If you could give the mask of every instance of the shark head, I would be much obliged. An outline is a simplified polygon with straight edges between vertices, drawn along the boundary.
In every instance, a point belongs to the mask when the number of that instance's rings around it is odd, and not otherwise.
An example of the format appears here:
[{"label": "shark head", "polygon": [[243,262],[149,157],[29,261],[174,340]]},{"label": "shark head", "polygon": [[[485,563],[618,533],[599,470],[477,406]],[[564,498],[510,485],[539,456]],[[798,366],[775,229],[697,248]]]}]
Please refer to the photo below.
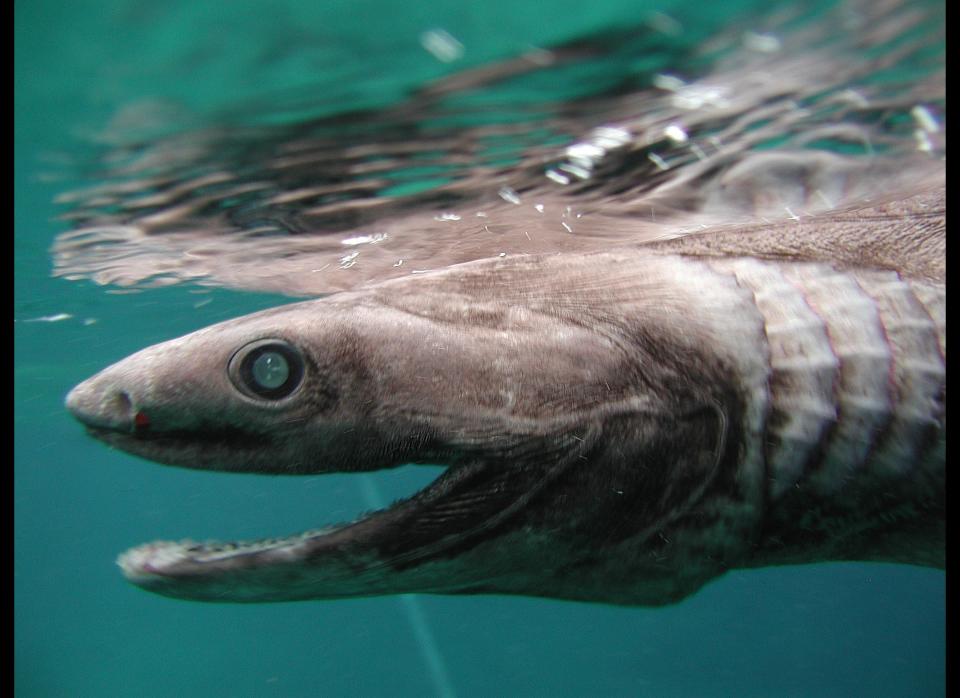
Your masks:
[{"label": "shark head", "polygon": [[[184,467],[273,474],[379,471],[409,463],[445,465],[448,469],[423,491],[354,522],[280,539],[235,543],[154,542],[128,551],[118,561],[129,580],[147,589],[182,598],[236,601],[290,600],[407,592],[514,593],[632,603],[663,603],[684,596],[722,569],[734,536],[717,536],[703,551],[682,541],[703,538],[703,516],[711,526],[739,526],[752,505],[732,506],[735,516],[696,508],[719,491],[730,497],[745,486],[737,474],[745,449],[741,423],[747,400],[734,379],[738,357],[717,352],[708,330],[691,321],[679,332],[672,306],[684,301],[653,273],[629,314],[617,313],[606,304],[620,280],[642,275],[616,255],[493,260],[255,313],[142,350],[81,383],[67,395],[66,405],[92,436],[145,459]],[[584,271],[621,266],[602,283]]]}]

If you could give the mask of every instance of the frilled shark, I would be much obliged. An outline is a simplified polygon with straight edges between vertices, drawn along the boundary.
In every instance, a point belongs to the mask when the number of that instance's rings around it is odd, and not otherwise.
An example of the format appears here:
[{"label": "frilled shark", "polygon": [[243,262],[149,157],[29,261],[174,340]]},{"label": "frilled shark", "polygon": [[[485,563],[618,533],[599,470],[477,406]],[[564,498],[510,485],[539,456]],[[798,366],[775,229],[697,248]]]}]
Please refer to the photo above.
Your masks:
[{"label": "frilled shark", "polygon": [[128,579],[146,589],[174,597],[215,601],[277,601],[410,592],[523,594],[624,604],[662,604],[677,601],[731,568],[833,560],[870,560],[944,566],[945,359],[944,194],[939,188],[899,201],[783,225],[694,234],[640,247],[587,254],[522,255],[467,263],[230,320],[134,354],[72,389],[65,403],[93,437],[159,463],[244,472],[294,474],[376,470],[414,463],[450,466],[434,483],[413,496],[350,524],[281,539],[239,543],[154,542],[128,551],[118,561]]},{"label": "frilled shark", "polygon": [[[595,94],[548,94],[538,104],[511,102],[510,81],[535,73],[543,84],[563,86],[572,74],[606,74],[623,60],[627,74],[663,50],[656,27],[611,33],[453,75],[389,108],[269,126],[210,129],[122,146],[104,162],[105,182],[65,197],[78,230],[63,234],[53,249],[57,274],[112,283],[193,281],[322,297],[234,319],[140,351],[73,388],[65,404],[95,438],[149,460],[194,468],[277,474],[365,472],[418,463],[447,469],[423,491],[356,521],[281,539],[226,543],[153,542],[125,552],[118,563],[132,583],[167,596],[212,601],[284,601],[412,592],[519,594],[621,604],[674,603],[731,569],[833,560],[882,561],[944,567],[945,373],[945,220],[942,23],[933,4],[844,3],[835,18],[789,34],[730,33],[704,47],[713,68],[693,82],[660,68],[643,84],[599,81]],[[693,46],[680,66],[705,62]]]}]

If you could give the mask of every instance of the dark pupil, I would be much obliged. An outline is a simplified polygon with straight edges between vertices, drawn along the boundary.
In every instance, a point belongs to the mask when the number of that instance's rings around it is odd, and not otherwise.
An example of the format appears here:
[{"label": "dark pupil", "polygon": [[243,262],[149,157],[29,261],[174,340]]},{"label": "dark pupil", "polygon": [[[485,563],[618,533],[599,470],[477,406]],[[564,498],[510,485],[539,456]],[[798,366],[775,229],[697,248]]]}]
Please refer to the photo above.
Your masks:
[{"label": "dark pupil", "polygon": [[254,380],[259,386],[265,389],[272,390],[281,386],[287,381],[289,374],[289,367],[286,360],[280,353],[273,351],[266,351],[258,356],[253,363],[251,372]]},{"label": "dark pupil", "polygon": [[266,345],[253,350],[244,358],[241,369],[241,376],[248,389],[257,395],[266,398],[277,399],[285,397],[292,393],[299,385],[303,371],[302,363],[299,357],[291,348],[281,345]]}]

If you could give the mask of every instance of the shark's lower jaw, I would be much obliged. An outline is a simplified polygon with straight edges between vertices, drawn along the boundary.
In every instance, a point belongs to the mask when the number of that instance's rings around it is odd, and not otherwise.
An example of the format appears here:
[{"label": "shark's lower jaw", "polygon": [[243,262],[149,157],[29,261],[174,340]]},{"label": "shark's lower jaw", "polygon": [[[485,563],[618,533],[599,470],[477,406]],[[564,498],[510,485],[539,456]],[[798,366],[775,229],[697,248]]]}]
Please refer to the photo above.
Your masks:
[{"label": "shark's lower jaw", "polygon": [[214,541],[198,542],[188,539],[177,541],[155,541],[129,549],[119,556],[117,562],[126,577],[132,582],[148,586],[152,576],[177,576],[180,571],[188,567],[196,574],[204,574],[204,566],[209,566],[211,572],[216,570],[218,566],[234,565],[245,558],[252,561],[252,556],[284,558],[288,560],[296,559],[298,553],[305,549],[304,543],[343,528],[336,526],[281,538],[269,538],[250,541]]},{"label": "shark's lower jaw", "polygon": [[376,519],[390,512],[384,509],[350,524],[309,531],[288,537],[235,542],[155,541],[127,550],[116,561],[128,581],[143,589],[171,597],[206,601],[251,602],[301,600],[313,598],[358,595],[354,589],[362,586],[363,571],[377,566],[379,558],[375,550],[366,548],[365,539]]},{"label": "shark's lower jaw", "polygon": [[379,559],[372,543],[403,532],[395,523],[398,512],[403,516],[415,515],[418,498],[428,497],[431,484],[417,493],[386,508],[368,513],[349,523],[327,526],[284,537],[239,541],[196,541],[189,539],[177,541],[152,541],[127,550],[117,558],[117,563],[128,581],[146,590],[178,598],[213,601],[248,602],[316,598],[316,587],[328,588],[330,576],[338,576],[345,597],[352,595],[341,574],[352,567],[355,572]]},{"label": "shark's lower jaw", "polygon": [[[146,590],[178,598],[214,601],[253,602],[268,600],[278,587],[266,583],[265,577],[302,576],[311,548],[310,541],[338,529],[326,529],[283,538],[241,542],[154,541],[128,550],[118,557],[117,562],[128,581]],[[295,593],[297,588],[291,587],[286,592]],[[257,578],[263,579],[260,583],[250,583]]]},{"label": "shark's lower jaw", "polygon": [[179,599],[230,602],[259,602],[338,598],[409,591],[432,591],[436,579],[426,568],[454,564],[455,551],[470,547],[500,511],[480,507],[464,518],[442,516],[449,526],[438,526],[435,516],[453,500],[455,510],[463,486],[487,481],[490,468],[481,463],[450,465],[434,481],[411,496],[364,515],[352,522],[315,529],[285,537],[242,541],[153,541],[124,551],[116,561],[128,581],[144,590]]}]

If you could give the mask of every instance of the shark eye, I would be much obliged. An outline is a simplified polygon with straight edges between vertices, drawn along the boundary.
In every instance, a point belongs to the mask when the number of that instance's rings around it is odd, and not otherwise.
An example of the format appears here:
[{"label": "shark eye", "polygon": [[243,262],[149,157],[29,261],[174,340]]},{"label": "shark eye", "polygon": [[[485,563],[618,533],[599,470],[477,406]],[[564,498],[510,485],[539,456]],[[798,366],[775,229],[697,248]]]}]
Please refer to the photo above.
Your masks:
[{"label": "shark eye", "polygon": [[229,363],[228,372],[233,383],[242,392],[250,396],[272,400],[280,400],[294,393],[301,385],[304,372],[304,363],[300,352],[287,342],[276,339],[257,340],[244,346],[234,354]]}]

